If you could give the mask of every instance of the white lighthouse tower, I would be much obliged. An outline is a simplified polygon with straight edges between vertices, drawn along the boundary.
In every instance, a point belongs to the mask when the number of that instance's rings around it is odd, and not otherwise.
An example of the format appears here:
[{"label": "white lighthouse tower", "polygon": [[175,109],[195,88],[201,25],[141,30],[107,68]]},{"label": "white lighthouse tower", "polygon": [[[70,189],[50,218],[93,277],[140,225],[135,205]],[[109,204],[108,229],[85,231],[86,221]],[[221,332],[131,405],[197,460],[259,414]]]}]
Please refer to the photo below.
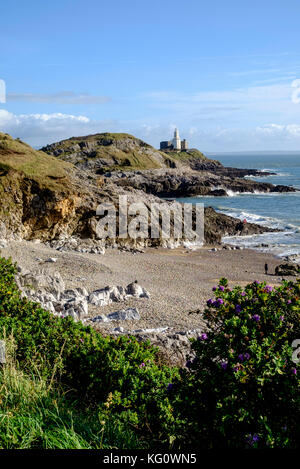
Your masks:
[{"label": "white lighthouse tower", "polygon": [[174,137],[172,141],[173,147],[173,148],[177,150],[181,150],[181,141],[179,135],[178,129],[176,128],[175,127],[174,136]]}]

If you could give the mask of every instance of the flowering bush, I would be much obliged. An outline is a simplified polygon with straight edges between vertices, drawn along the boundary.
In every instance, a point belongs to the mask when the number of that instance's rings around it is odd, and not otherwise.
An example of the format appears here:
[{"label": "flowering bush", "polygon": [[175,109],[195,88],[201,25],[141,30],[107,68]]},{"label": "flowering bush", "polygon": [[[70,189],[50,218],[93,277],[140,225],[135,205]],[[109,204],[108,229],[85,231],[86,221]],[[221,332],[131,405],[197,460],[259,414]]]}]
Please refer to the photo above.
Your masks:
[{"label": "flowering bush", "polygon": [[197,449],[216,447],[299,447],[300,437],[300,366],[292,362],[292,341],[300,337],[300,283],[285,282],[281,287],[274,288],[263,283],[255,282],[242,288],[229,289],[225,278],[214,289],[214,298],[208,299],[204,315],[208,328],[192,344],[194,355],[189,357],[185,367],[179,370],[175,367],[161,366],[155,349],[146,343],[139,343],[132,337],[121,337],[117,339],[102,336],[91,328],[75,322],[70,318],[57,318],[34,303],[22,298],[14,280],[15,267],[8,260],[0,259],[0,336],[12,333],[17,344],[17,358],[24,368],[33,360],[42,363],[41,371],[52,380],[55,370],[59,371],[61,383],[71,389],[80,405],[92,407],[92,412],[98,412],[103,429],[107,420],[112,421],[123,430],[125,426],[133,430],[139,440],[151,447],[162,445]]},{"label": "flowering bush", "polygon": [[195,358],[187,363],[187,369],[181,373],[181,379],[174,383],[174,402],[186,417],[183,440],[199,447],[298,447],[300,439],[300,367],[292,361],[292,341],[300,337],[299,332],[300,316],[299,281],[295,284],[286,282],[278,288],[257,282],[248,285],[244,288],[236,287],[232,290],[228,288],[226,279],[222,279],[218,287],[214,288],[215,299],[208,299],[204,317],[207,322],[207,332],[193,342],[192,347],[195,353]]}]

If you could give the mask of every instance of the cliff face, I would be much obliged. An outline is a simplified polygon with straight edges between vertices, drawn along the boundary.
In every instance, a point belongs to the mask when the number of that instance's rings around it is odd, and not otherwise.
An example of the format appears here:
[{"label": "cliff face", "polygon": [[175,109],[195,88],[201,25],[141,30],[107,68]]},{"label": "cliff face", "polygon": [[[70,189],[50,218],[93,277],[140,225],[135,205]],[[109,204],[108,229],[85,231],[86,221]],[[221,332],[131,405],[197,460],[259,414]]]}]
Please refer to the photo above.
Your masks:
[{"label": "cliff face", "polygon": [[[42,152],[35,151],[28,145],[5,134],[0,133],[0,219],[3,233],[9,236],[18,236],[28,239],[32,238],[51,239],[64,233],[69,234],[78,228],[87,213],[93,205],[92,191],[88,184],[88,176],[84,174],[78,175],[73,165],[59,160]],[[99,189],[96,184],[95,193]]]}]

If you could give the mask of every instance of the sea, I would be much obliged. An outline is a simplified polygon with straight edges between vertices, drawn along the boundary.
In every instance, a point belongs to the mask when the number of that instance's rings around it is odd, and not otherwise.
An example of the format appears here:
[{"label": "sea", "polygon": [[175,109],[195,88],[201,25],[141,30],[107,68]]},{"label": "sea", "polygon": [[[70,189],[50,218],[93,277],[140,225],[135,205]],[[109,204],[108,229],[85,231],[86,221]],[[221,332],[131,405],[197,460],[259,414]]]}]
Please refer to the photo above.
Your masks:
[{"label": "sea", "polygon": [[[272,228],[280,228],[282,232],[240,237],[223,237],[224,242],[266,252],[273,252],[277,257],[300,256],[300,192],[290,193],[239,193],[227,191],[228,197],[194,197],[177,199],[182,202],[202,203],[206,206],[212,206],[215,210],[240,219]],[[277,174],[260,177],[249,177],[249,179],[276,184],[288,185],[300,189],[300,150],[299,153],[236,153],[212,154],[206,155],[210,158],[219,160],[225,166],[239,168],[258,169],[264,172],[272,172]]]}]

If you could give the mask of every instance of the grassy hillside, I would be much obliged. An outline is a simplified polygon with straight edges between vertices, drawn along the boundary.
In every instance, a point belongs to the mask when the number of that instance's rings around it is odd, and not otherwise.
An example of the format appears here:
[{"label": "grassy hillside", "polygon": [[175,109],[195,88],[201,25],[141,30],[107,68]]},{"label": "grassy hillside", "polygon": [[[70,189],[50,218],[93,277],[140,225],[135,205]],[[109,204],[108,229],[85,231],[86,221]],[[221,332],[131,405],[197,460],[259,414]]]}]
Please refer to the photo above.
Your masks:
[{"label": "grassy hillside", "polygon": [[213,161],[206,158],[204,154],[194,148],[185,152],[167,151],[166,152],[158,150],[141,140],[129,134],[121,133],[102,133],[81,137],[73,137],[69,139],[46,146],[42,150],[65,161],[69,161],[78,166],[85,167],[100,173],[110,170],[142,170],[169,167],[176,167],[185,166],[197,168],[199,164],[211,163]]},{"label": "grassy hillside", "polygon": [[170,151],[164,152],[168,157],[176,161],[186,161],[192,158],[195,158],[201,160],[207,160],[206,156],[203,153],[196,149],[189,149],[191,150],[183,151]]},{"label": "grassy hillside", "polygon": [[0,177],[5,176],[10,169],[13,169],[23,173],[27,177],[35,180],[39,183],[41,187],[60,188],[66,184],[68,171],[73,166],[66,162],[61,161],[56,158],[39,151],[35,150],[27,144],[6,134],[0,132]]},{"label": "grassy hillside", "polygon": [[109,170],[151,169],[165,167],[165,155],[141,140],[129,134],[121,133],[102,133],[80,137],[75,137],[52,144],[42,148],[42,150],[63,160],[71,162],[79,166],[84,166],[88,168],[99,172]]},{"label": "grassy hillside", "polygon": [[76,179],[76,169],[72,164],[65,162],[45,153],[35,150],[25,143],[6,134],[0,133],[0,225],[1,230],[0,236],[6,236],[17,235],[28,238],[33,236],[45,239],[67,229],[74,230],[73,223],[77,224],[83,210],[85,193],[84,175]]}]

